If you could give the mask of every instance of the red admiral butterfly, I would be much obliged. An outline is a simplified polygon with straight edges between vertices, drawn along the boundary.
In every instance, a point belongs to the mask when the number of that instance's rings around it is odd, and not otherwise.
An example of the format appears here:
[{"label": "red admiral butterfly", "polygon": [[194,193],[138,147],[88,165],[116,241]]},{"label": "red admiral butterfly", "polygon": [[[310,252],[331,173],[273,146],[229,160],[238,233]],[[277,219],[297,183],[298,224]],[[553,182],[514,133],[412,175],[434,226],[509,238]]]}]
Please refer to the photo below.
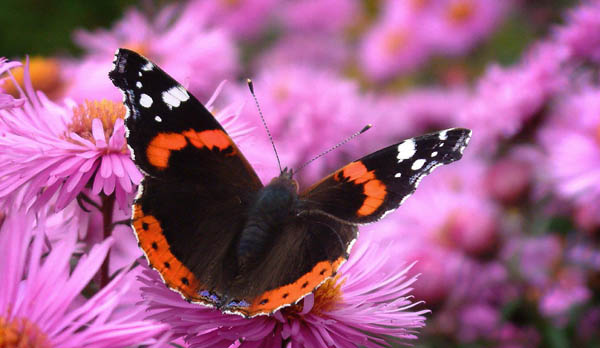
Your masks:
[{"label": "red admiral butterfly", "polygon": [[135,52],[125,49],[118,49],[109,79],[124,93],[124,102],[128,110],[126,118],[127,138],[135,163],[145,175],[134,204],[132,222],[139,243],[152,267],[157,270],[168,287],[180,293],[186,300],[219,308],[223,312],[240,314],[247,317],[271,313],[283,307],[296,303],[333,275],[346,259],[357,234],[357,225],[375,222],[398,207],[416,188],[420,180],[437,166],[459,160],[472,132],[458,127],[406,140],[378,151],[346,165],[300,193],[292,172],[285,169],[265,187],[235,144],[209,111],[181,85],[155,65]]}]

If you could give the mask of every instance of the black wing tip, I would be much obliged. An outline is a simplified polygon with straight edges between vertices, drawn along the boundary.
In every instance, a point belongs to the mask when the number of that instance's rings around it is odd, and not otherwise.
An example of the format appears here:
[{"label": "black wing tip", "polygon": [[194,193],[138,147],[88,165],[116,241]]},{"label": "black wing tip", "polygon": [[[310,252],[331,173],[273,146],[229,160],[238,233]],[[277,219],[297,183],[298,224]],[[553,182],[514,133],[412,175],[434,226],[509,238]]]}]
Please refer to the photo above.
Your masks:
[{"label": "black wing tip", "polygon": [[127,87],[127,80],[125,76],[126,72],[132,64],[141,66],[145,62],[148,60],[142,56],[134,51],[124,48],[118,48],[115,52],[113,60],[113,67],[108,74],[109,77],[115,86],[122,88]]}]

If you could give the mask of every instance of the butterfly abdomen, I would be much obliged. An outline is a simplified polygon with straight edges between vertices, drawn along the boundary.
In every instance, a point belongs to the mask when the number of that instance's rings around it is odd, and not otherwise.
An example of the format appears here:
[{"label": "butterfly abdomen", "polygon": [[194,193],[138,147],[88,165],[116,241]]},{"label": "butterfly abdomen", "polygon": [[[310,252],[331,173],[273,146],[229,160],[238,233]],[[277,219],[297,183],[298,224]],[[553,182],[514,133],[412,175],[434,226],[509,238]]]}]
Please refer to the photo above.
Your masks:
[{"label": "butterfly abdomen", "polygon": [[238,262],[239,266],[248,266],[254,263],[255,259],[259,258],[276,238],[281,229],[281,227],[294,213],[298,200],[298,195],[295,190],[295,186],[287,182],[289,179],[278,180],[278,178],[270,184],[261,189],[257,194],[255,200],[250,209],[247,222],[240,236],[237,250]]}]

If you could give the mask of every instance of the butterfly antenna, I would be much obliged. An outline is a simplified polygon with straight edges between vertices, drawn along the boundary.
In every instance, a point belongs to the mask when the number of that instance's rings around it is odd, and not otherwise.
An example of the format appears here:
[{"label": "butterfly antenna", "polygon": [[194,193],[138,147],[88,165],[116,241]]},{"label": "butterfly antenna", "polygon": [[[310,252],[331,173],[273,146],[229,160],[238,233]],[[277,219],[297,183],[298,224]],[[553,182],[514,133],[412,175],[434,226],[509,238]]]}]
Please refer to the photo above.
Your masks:
[{"label": "butterfly antenna", "polygon": [[255,94],[252,80],[248,78],[247,81],[248,86],[251,94],[254,100],[260,116],[263,124],[273,148],[278,164],[281,173],[283,171],[281,167],[280,161],[272,136],[268,128],[262,112]]},{"label": "butterfly antenna", "polygon": [[370,124],[368,124],[365,126],[359,131],[353,134],[341,142],[321,153],[317,156],[308,161],[302,165],[297,169],[292,172],[295,174],[299,172],[299,171],[317,159],[336,149],[341,146],[370,129],[373,126]]}]

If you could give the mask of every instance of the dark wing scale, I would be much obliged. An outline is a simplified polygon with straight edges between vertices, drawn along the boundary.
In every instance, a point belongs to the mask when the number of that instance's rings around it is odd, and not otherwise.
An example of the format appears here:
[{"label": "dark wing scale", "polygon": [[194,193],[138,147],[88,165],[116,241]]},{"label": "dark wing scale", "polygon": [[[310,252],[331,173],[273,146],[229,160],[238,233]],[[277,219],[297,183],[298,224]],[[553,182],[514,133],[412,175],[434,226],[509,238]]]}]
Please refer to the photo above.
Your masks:
[{"label": "dark wing scale", "polygon": [[[313,291],[326,280],[335,275],[342,263],[347,259],[350,245],[356,237],[357,227],[341,223],[322,216],[300,217],[292,219],[284,225],[282,230],[273,242],[259,265],[244,275],[244,279],[234,285],[230,290],[243,298],[252,298],[245,306],[241,307],[233,303],[224,310],[241,314],[249,317],[269,314],[282,307],[294,304]],[[256,296],[251,294],[261,294]]]},{"label": "dark wing scale", "polygon": [[238,236],[246,219],[245,213],[256,192],[262,187],[260,180],[240,151],[209,111],[178,83],[158,67],[133,51],[120,48],[115,55],[114,68],[108,75],[115,85],[122,90],[128,113],[125,122],[128,131],[127,140],[135,162],[145,174],[134,208],[133,225],[140,244],[153,268],[158,270],[168,286],[176,290],[189,300],[212,304],[219,300],[208,295],[206,291],[221,290],[232,281],[236,260],[225,255]]},{"label": "dark wing scale", "polygon": [[377,221],[387,213],[394,210],[415,191],[421,179],[438,166],[459,160],[472,132],[468,129],[454,128],[413,138],[380,150],[351,163],[333,173],[308,189],[300,195],[303,204],[304,214],[322,214],[341,221],[354,224],[363,224]]}]

